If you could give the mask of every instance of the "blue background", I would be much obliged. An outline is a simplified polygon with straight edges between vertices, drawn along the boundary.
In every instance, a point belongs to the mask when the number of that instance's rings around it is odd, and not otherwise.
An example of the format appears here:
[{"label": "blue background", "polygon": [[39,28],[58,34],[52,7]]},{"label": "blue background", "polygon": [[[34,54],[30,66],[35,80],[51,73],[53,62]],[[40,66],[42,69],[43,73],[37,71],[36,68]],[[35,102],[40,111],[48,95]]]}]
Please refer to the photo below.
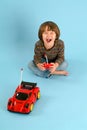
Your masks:
[{"label": "blue background", "polygon": [[[41,130],[83,130],[87,130],[87,82],[87,59],[86,61],[87,49],[87,1],[85,0],[44,0],[45,1],[37,0],[0,0],[0,129],[3,130],[36,130],[34,129]],[[33,51],[35,43],[38,39],[38,29],[41,23],[49,20],[56,22],[61,30],[61,34],[60,38],[64,41],[65,45],[65,56],[68,61],[69,65],[67,69],[69,72],[69,76],[55,76],[48,79],[41,78],[36,76],[29,70],[27,66],[29,61],[33,59]],[[26,115],[22,114],[7,112],[7,104],[8,98],[12,96],[20,80],[20,69],[22,66],[24,69],[23,76],[23,80],[31,82],[36,82],[40,88],[41,92],[41,97],[35,105],[33,110],[30,114]]]}]

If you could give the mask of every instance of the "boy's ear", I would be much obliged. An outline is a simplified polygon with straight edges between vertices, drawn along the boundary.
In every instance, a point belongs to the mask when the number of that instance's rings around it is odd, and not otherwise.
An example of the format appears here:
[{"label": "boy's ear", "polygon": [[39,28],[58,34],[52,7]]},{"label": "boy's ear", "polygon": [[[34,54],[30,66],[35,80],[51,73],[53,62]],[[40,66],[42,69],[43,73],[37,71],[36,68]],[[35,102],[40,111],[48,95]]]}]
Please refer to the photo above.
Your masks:
[{"label": "boy's ear", "polygon": [[58,40],[58,37],[56,36],[55,40]]}]

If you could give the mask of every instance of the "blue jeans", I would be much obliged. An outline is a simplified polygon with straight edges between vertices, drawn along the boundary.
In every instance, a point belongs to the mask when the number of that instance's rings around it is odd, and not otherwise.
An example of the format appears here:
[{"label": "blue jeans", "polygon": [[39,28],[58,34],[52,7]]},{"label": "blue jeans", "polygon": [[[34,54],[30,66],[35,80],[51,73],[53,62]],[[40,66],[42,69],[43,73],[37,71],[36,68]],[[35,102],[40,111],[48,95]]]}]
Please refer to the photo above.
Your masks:
[{"label": "blue jeans", "polygon": [[[46,78],[50,77],[50,71],[48,70],[42,71],[38,69],[38,68],[32,60],[28,65],[29,68],[33,71],[35,75]],[[67,68],[68,64],[65,60],[57,69],[58,70],[65,70]]]}]

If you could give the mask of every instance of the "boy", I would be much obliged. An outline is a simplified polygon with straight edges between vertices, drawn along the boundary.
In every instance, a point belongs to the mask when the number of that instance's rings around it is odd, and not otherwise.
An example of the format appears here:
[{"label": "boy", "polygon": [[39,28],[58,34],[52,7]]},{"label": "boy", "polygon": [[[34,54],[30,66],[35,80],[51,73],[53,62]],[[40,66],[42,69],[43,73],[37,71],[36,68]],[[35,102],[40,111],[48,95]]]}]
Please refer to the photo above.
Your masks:
[{"label": "boy", "polygon": [[[64,54],[64,45],[63,41],[59,39],[60,35],[60,31],[56,23],[55,23],[51,21],[47,21],[47,22],[42,23],[39,29],[38,33],[39,41],[36,42],[34,52],[34,57],[33,61],[29,63],[29,67],[36,75],[47,78],[51,76],[52,75],[68,75],[68,72],[66,71],[65,70],[67,66],[67,62],[65,61]],[[47,65],[49,63],[51,63],[51,67],[50,65],[47,69],[44,65],[44,63],[46,63],[47,61]]]}]

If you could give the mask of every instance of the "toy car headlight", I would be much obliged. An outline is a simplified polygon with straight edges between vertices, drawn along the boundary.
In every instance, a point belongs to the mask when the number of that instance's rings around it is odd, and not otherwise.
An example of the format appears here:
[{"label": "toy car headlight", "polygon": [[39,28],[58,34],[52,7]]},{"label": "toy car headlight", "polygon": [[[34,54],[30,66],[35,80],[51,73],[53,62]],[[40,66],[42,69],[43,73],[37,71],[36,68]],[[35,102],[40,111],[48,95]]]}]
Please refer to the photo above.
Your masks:
[{"label": "toy car headlight", "polygon": [[28,102],[26,105],[25,103],[25,107],[28,108],[29,106]]},{"label": "toy car headlight", "polygon": [[8,103],[8,105],[11,105],[12,103],[11,99]]}]

